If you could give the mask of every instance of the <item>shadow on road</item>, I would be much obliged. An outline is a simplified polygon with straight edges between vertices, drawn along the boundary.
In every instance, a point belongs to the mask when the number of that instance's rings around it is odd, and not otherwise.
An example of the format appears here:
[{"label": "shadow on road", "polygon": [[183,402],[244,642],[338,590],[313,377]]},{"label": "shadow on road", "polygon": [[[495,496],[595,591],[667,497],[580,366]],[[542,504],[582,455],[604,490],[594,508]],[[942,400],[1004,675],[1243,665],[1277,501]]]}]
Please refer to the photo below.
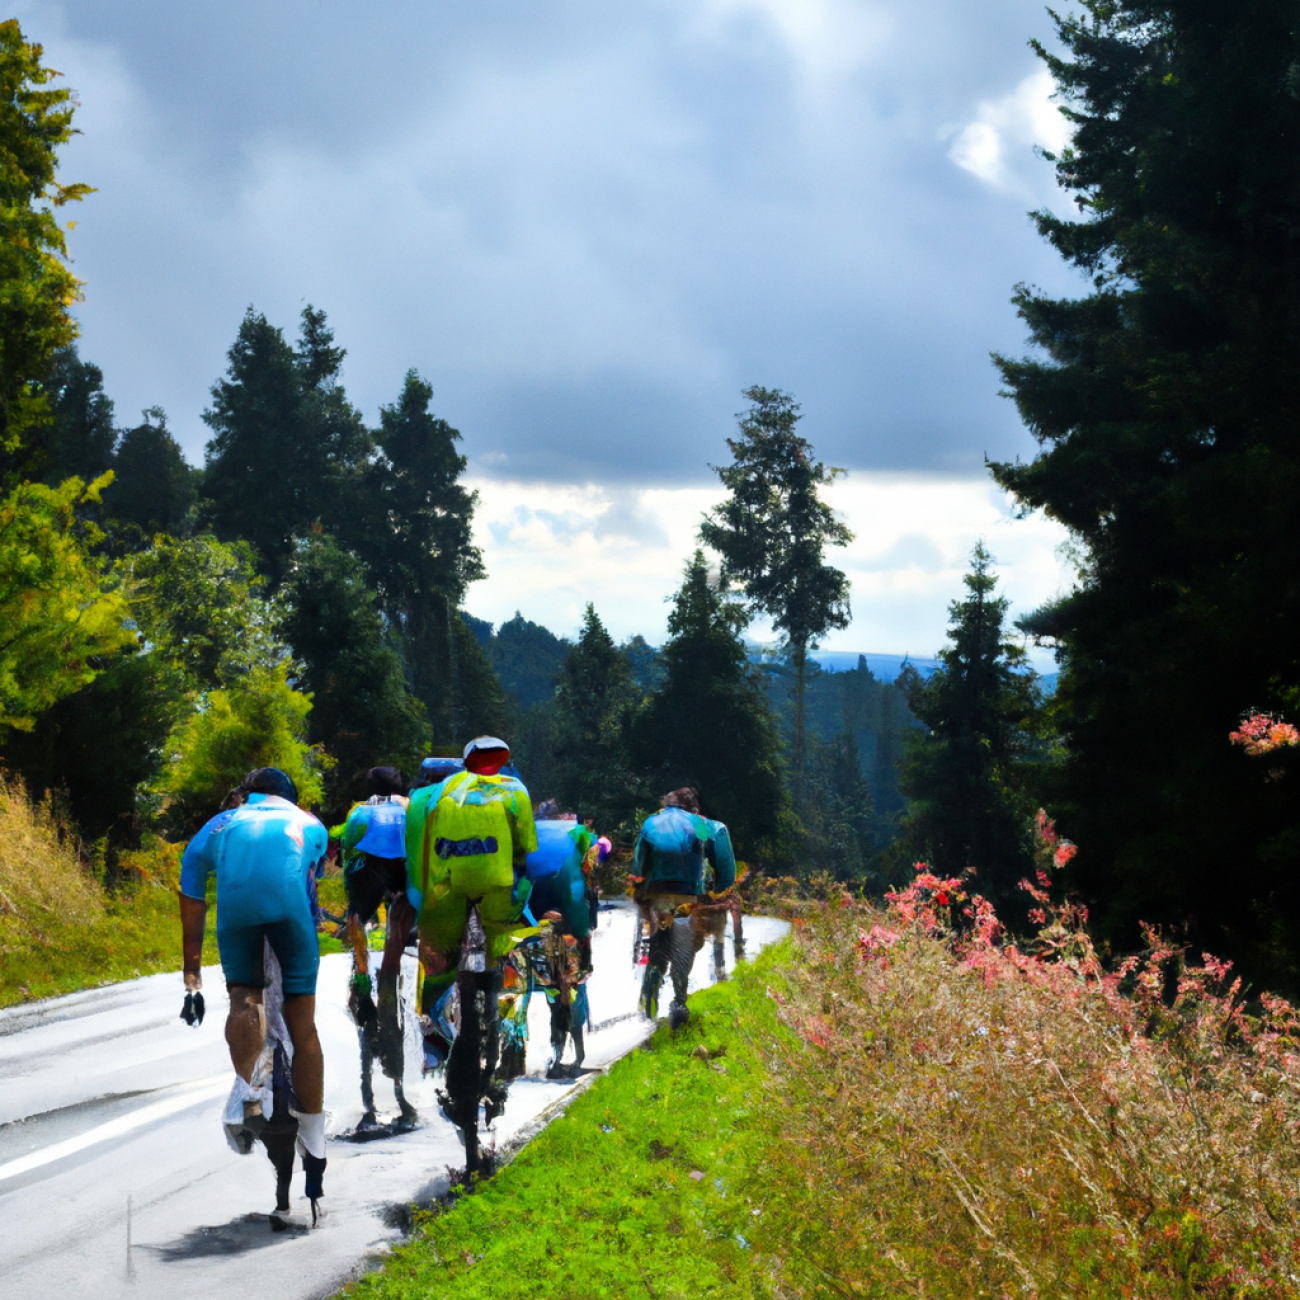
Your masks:
[{"label": "shadow on road", "polygon": [[233,1256],[273,1245],[311,1229],[305,1226],[273,1227],[265,1214],[248,1213],[223,1225],[201,1226],[191,1230],[170,1243],[159,1245],[137,1244],[136,1249],[153,1253],[165,1262],[178,1262],[195,1259]]}]

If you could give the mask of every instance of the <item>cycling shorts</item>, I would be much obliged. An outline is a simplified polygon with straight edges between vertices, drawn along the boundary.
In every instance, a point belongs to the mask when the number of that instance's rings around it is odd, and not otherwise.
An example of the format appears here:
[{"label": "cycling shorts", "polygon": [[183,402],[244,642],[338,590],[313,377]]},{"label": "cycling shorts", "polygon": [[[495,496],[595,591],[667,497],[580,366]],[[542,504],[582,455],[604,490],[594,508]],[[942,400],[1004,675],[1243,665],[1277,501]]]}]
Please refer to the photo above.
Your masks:
[{"label": "cycling shorts", "polygon": [[242,985],[264,988],[267,984],[264,966],[264,941],[268,941],[281,966],[284,996],[289,997],[315,995],[319,962],[319,944],[314,920],[305,900],[303,907],[279,920],[257,924],[223,926],[218,910],[217,941],[224,977],[228,985]]},{"label": "cycling shorts", "polygon": [[364,853],[362,864],[345,875],[344,880],[347,897],[348,912],[357,916],[363,923],[369,921],[376,913],[381,903],[390,903],[395,896],[407,892],[406,862],[404,858],[384,858]]}]

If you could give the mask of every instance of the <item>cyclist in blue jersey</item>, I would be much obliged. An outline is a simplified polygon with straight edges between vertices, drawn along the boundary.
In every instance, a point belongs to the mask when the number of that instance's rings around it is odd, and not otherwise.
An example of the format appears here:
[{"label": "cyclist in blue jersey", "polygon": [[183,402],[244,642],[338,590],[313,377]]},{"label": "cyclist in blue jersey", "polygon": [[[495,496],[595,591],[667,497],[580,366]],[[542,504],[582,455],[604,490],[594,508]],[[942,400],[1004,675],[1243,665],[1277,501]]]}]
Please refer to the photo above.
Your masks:
[{"label": "cyclist in blue jersey", "polygon": [[[235,1073],[249,1085],[266,1039],[263,994],[266,983],[264,952],[268,944],[281,967],[284,993],[283,1016],[293,1048],[291,1078],[296,1104],[290,1108],[298,1121],[298,1142],[315,1219],[326,1164],[323,1104],[323,1058],[314,1017],[319,948],[316,931],[316,882],[328,848],[328,831],[314,816],[297,807],[297,788],[285,773],[273,767],[251,771],[241,785],[247,801],[210,819],[188,845],[182,861],[180,896],[186,997],[182,1017],[192,1024],[202,1020],[201,965],[208,878],[216,876],[218,950],[231,1004],[225,1032]],[[264,1117],[256,1101],[245,1104],[245,1123],[254,1130]]]},{"label": "cyclist in blue jersey", "polygon": [[[349,1008],[358,1025],[361,1055],[361,1087],[364,1111],[359,1130],[377,1129],[372,1078],[374,1061],[377,1056],[385,1075],[392,1080],[401,1116],[398,1128],[410,1127],[417,1114],[405,1097],[403,1085],[404,1061],[403,1036],[397,988],[402,956],[416,916],[406,894],[405,821],[407,804],[405,775],[395,767],[374,767],[366,774],[372,796],[352,808],[344,824],[330,832],[340,843],[347,901],[347,930],[354,961]],[[383,958],[378,977],[378,1008],[372,997],[367,926],[383,903],[387,905],[387,923]]]},{"label": "cyclist in blue jersey", "polygon": [[371,987],[365,926],[374,918],[381,904],[388,904],[388,923],[380,979],[396,978],[402,953],[416,917],[406,895],[405,817],[408,800],[403,793],[407,781],[396,767],[375,767],[366,774],[372,797],[352,808],[343,826],[331,834],[339,838],[347,901],[347,933],[355,958],[355,985],[368,993]]},{"label": "cyclist in blue jersey", "polygon": [[[634,846],[633,894],[651,936],[641,1003],[652,1020],[657,1014],[659,991],[671,964],[674,994],[669,1013],[670,1024],[676,1029],[690,1018],[686,1006],[687,984],[694,957],[703,944],[710,917],[710,895],[719,896],[732,889],[736,880],[736,864],[727,826],[700,815],[697,791],[688,787],[665,794],[660,811],[645,820]],[[677,922],[678,910],[688,911],[689,921]]]},{"label": "cyclist in blue jersey", "polygon": [[[558,1077],[570,1071],[561,1062],[567,1039],[572,1036],[575,1055],[573,1072],[581,1068],[585,1053],[584,1031],[588,1018],[587,982],[592,973],[591,938],[595,892],[590,882],[591,872],[609,854],[610,841],[600,838],[574,814],[561,815],[553,799],[539,804],[536,825],[538,848],[526,856],[525,873],[531,885],[528,907],[535,918],[551,922],[540,934],[521,943],[512,959],[527,964],[530,987],[540,987],[550,1006],[552,1055],[547,1068],[547,1077]],[[514,1009],[507,1033],[517,1039],[515,1055],[522,1070],[522,1050],[526,1035],[527,996]]]}]

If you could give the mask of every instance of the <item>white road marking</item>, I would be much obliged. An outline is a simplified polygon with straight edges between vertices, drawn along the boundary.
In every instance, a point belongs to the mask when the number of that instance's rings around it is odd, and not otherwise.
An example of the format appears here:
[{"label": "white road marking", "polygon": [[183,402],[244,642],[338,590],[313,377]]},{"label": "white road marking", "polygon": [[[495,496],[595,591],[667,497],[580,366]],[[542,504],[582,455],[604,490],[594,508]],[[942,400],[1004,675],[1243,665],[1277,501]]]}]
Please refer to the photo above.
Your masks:
[{"label": "white road marking", "polygon": [[183,1086],[170,1096],[103,1124],[77,1137],[66,1140],[0,1165],[0,1182],[18,1176],[106,1141],[113,1139],[202,1102],[229,1092],[233,1076],[228,1072]]}]

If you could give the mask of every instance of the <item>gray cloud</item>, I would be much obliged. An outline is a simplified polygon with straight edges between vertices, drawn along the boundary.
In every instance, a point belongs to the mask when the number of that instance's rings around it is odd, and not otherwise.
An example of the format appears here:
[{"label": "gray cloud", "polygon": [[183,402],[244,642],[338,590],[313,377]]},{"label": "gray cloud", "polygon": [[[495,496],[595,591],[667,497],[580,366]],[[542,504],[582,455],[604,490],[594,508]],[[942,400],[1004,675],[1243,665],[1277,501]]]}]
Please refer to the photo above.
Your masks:
[{"label": "gray cloud", "polygon": [[[479,474],[616,484],[705,482],[749,383],[785,387],[803,401],[807,432],[829,462],[850,467],[978,473],[982,456],[1028,453],[1032,444],[996,388],[988,350],[1020,348],[1022,332],[1006,301],[1016,280],[1071,284],[1022,214],[1027,202],[1051,201],[1050,170],[1032,157],[1015,95],[1036,68],[1025,39],[1048,29],[1039,0],[662,0],[447,3],[399,0],[363,7],[330,0],[159,6],[154,0],[26,0],[17,12],[84,102],[63,175],[100,187],[83,206],[71,247],[86,288],[82,352],[100,363],[124,421],[160,402],[194,456],[207,436],[199,415],[249,302],[292,331],[304,301],[326,308],[348,353],[347,389],[371,418],[414,364],[436,385],[438,411],[460,427]],[[967,170],[973,148],[995,149],[988,132],[1001,132],[996,174]]]}]

